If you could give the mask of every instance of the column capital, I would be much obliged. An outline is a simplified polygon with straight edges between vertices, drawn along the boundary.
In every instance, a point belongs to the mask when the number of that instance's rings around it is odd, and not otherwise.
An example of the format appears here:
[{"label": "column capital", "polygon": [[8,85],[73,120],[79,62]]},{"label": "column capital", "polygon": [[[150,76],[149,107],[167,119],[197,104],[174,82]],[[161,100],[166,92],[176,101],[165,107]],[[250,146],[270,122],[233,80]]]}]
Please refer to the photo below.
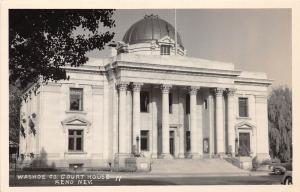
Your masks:
[{"label": "column capital", "polygon": [[234,96],[236,91],[236,89],[234,88],[229,88],[226,90],[226,94],[229,96]]},{"label": "column capital", "polygon": [[216,88],[214,89],[213,90],[213,91],[216,97],[217,96],[223,96],[223,92],[226,90],[223,88]]},{"label": "column capital", "polygon": [[187,89],[190,95],[196,95],[198,90],[201,88],[197,86],[190,86],[188,87],[187,88]]},{"label": "column capital", "polygon": [[171,89],[172,85],[168,84],[162,84],[161,87],[162,93],[169,93],[170,89]]},{"label": "column capital", "polygon": [[140,92],[141,88],[141,87],[143,84],[144,83],[137,82],[133,82],[131,85],[133,92]]},{"label": "column capital", "polygon": [[130,84],[128,82],[120,81],[118,83],[117,81],[117,86],[120,91],[126,91],[127,90],[127,86]]}]

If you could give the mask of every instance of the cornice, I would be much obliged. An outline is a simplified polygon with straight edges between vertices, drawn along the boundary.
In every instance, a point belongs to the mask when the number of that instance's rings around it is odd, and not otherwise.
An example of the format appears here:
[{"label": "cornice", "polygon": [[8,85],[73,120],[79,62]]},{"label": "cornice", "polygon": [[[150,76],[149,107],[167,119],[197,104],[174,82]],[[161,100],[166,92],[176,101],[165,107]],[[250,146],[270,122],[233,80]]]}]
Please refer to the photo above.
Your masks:
[{"label": "cornice", "polygon": [[222,76],[237,77],[240,75],[241,71],[233,70],[225,70],[215,69],[199,68],[193,67],[177,66],[165,65],[157,64],[139,63],[123,61],[115,61],[112,65],[113,68],[127,69],[143,71],[151,71],[172,72],[190,74],[197,74],[204,75],[202,74],[217,76]]},{"label": "cornice", "polygon": [[242,84],[246,85],[244,84],[253,85],[268,86],[272,84],[273,80],[266,79],[262,79],[246,78],[238,78],[234,80],[234,83],[237,84]]},{"label": "cornice", "polygon": [[64,67],[64,68],[67,72],[71,72],[69,71],[77,73],[94,74],[103,74],[107,72],[104,67],[97,67],[89,68],[71,67]]}]

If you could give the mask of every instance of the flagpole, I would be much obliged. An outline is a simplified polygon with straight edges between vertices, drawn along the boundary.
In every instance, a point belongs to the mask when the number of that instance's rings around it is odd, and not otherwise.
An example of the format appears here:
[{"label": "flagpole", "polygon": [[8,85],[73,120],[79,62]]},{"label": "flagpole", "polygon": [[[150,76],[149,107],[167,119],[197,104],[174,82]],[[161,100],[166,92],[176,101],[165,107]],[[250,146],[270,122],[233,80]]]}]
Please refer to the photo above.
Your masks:
[{"label": "flagpole", "polygon": [[177,26],[176,13],[176,7],[175,9],[175,55],[177,55]]}]

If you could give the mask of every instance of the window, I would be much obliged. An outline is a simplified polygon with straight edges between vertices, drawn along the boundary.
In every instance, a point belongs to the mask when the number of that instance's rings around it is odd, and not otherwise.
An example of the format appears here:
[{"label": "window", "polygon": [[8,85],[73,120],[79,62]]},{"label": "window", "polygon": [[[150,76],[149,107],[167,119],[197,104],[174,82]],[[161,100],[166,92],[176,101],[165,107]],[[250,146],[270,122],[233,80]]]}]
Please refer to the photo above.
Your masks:
[{"label": "window", "polygon": [[248,98],[239,98],[239,116],[242,117],[248,117]]},{"label": "window", "polygon": [[173,112],[173,106],[172,108],[173,104],[173,94],[171,93],[169,93],[169,113],[172,114]]},{"label": "window", "polygon": [[149,131],[147,130],[141,130],[141,150],[144,151],[149,151]]},{"label": "window", "polygon": [[170,45],[161,45],[161,55],[170,55]]},{"label": "window", "polygon": [[69,130],[69,138],[68,147],[69,151],[83,151],[83,130]]},{"label": "window", "polygon": [[190,114],[190,95],[188,94],[186,94],[186,114]]},{"label": "window", "polygon": [[83,109],[83,89],[81,88],[70,88],[70,110],[75,111],[82,111]]},{"label": "window", "polygon": [[207,99],[204,99],[204,109],[207,109],[208,107]]},{"label": "window", "polygon": [[149,92],[143,91],[141,91],[140,94],[140,111],[143,112],[149,112]]},{"label": "window", "polygon": [[186,151],[190,151],[191,146],[190,145],[190,131],[186,131]]}]

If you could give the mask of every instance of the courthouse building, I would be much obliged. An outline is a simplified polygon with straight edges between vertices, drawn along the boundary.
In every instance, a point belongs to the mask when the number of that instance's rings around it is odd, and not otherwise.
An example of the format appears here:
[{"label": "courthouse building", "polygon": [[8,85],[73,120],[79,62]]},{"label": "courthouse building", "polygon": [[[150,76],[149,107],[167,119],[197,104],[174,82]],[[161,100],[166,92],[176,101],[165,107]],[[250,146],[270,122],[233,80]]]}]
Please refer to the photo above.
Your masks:
[{"label": "courthouse building", "polygon": [[75,165],[86,167],[102,167],[114,162],[115,158],[130,157],[153,159],[159,158],[174,159],[190,158],[194,159],[245,156],[262,160],[269,158],[267,103],[268,86],[272,83],[264,73],[248,72],[235,69],[234,64],[189,57],[179,34],[175,35],[175,28],[166,21],[155,15],[147,15],[127,29],[122,41],[111,45],[111,57],[105,59],[91,58],[87,63],[80,67],[65,66],[69,80],[64,81],[43,83],[39,80],[24,92],[21,110],[20,155],[20,161],[63,167],[71,167]]}]

